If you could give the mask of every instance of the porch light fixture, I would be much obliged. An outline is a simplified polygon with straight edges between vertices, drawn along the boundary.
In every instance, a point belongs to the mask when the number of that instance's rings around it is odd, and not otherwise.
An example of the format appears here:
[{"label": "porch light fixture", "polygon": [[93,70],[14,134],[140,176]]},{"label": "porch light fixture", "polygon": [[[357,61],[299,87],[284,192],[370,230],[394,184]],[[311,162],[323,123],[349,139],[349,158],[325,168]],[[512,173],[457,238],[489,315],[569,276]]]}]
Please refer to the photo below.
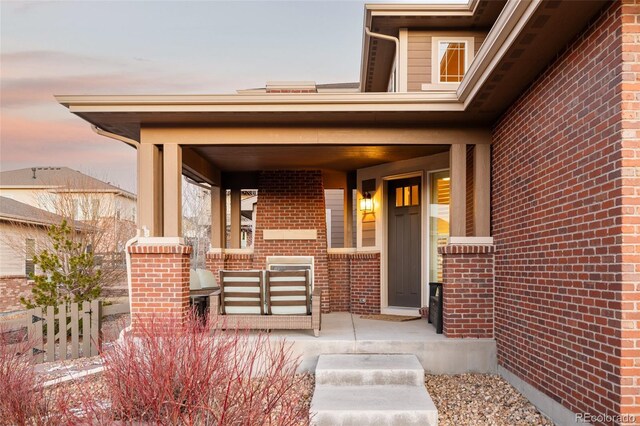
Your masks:
[{"label": "porch light fixture", "polygon": [[364,192],[363,197],[360,201],[360,210],[365,213],[369,213],[373,211],[373,202],[371,194],[368,192]]}]

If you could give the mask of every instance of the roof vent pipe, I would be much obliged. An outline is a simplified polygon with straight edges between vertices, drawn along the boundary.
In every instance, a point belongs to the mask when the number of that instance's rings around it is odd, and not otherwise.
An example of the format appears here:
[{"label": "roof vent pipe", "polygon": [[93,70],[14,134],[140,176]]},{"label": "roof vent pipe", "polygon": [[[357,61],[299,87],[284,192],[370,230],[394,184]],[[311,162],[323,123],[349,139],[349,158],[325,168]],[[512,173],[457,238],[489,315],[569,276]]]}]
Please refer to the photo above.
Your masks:
[{"label": "roof vent pipe", "polygon": [[394,92],[399,92],[399,78],[400,74],[399,67],[399,38],[383,34],[371,32],[369,28],[365,26],[365,32],[368,36],[394,42],[395,44],[395,52],[394,59],[395,71]]},{"label": "roof vent pipe", "polygon": [[37,168],[36,167],[32,167],[31,169],[33,174],[32,177],[34,179],[38,178],[36,176],[36,172]]}]

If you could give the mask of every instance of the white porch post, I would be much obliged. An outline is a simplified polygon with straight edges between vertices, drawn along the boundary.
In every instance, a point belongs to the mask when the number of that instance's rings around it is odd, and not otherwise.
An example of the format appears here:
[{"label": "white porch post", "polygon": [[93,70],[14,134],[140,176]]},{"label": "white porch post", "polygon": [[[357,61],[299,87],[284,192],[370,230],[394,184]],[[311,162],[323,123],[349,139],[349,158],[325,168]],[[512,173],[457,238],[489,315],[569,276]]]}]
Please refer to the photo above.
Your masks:
[{"label": "white porch post", "polygon": [[467,144],[452,144],[450,151],[450,185],[451,189],[450,212],[450,237],[462,237],[466,236],[466,158]]},{"label": "white porch post", "polygon": [[163,228],[165,237],[182,237],[182,149],[180,145],[176,144],[165,144],[163,147]]}]

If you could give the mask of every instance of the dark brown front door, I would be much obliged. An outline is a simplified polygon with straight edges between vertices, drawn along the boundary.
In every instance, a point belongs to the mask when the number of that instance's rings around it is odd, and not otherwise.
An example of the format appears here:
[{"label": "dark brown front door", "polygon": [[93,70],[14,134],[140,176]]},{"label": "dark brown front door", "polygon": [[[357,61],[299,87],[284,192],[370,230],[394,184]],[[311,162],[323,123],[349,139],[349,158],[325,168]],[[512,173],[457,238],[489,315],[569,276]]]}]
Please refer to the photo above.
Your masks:
[{"label": "dark brown front door", "polygon": [[421,195],[421,177],[388,181],[388,188],[388,305],[400,307],[420,307],[421,301],[421,216],[420,212],[422,199]]}]

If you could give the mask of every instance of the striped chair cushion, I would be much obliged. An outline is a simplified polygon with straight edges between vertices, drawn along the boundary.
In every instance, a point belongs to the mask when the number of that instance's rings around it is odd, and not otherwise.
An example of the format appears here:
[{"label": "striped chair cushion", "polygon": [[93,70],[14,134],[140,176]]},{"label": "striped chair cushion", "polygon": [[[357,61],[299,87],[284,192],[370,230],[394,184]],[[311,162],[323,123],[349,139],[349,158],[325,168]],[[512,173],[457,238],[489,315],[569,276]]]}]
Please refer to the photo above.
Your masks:
[{"label": "striped chair cushion", "polygon": [[223,314],[254,314],[259,315],[264,313],[263,284],[263,271],[223,271],[220,272],[221,276],[221,306]]},{"label": "striped chair cushion", "polygon": [[275,315],[308,315],[311,313],[310,306],[310,276],[308,270],[301,270],[297,271],[266,271],[266,285],[267,313]]}]

